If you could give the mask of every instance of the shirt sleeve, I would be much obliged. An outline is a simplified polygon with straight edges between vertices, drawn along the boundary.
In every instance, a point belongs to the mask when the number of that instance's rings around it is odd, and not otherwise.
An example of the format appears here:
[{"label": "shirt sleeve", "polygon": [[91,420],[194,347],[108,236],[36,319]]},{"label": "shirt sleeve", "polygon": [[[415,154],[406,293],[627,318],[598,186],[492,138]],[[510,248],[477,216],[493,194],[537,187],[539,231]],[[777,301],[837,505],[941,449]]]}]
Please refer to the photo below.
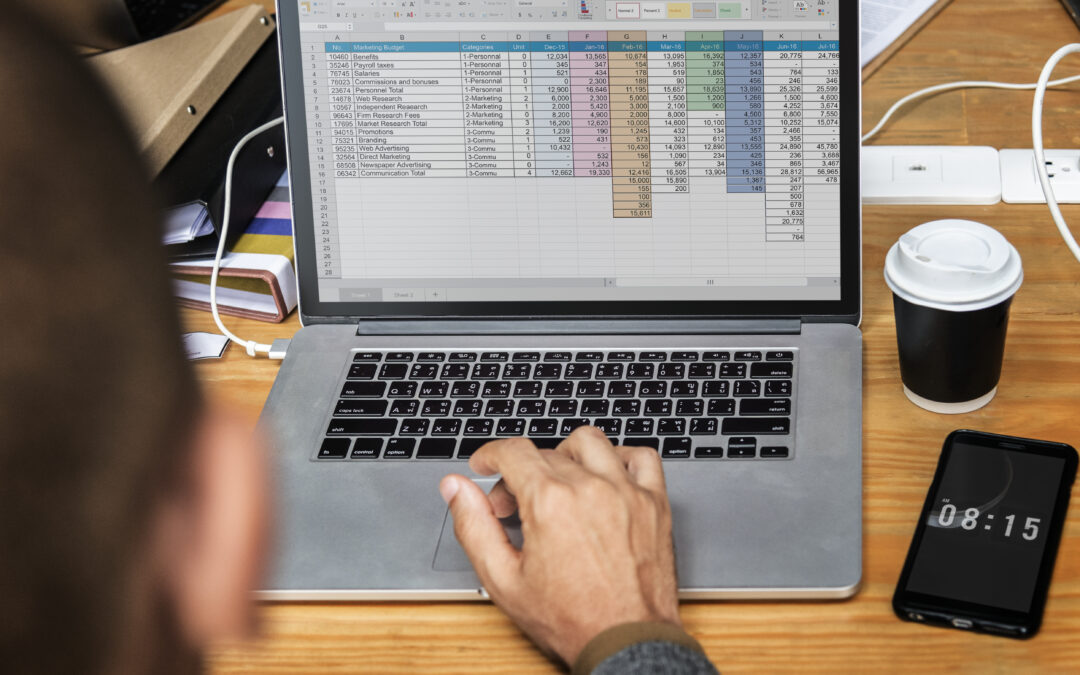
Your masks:
[{"label": "shirt sleeve", "polygon": [[692,675],[703,674],[716,675],[717,670],[709,661],[699,643],[682,629],[667,623],[640,622],[619,625],[600,633],[587,644],[573,665],[572,675],[658,674],[663,675]]}]

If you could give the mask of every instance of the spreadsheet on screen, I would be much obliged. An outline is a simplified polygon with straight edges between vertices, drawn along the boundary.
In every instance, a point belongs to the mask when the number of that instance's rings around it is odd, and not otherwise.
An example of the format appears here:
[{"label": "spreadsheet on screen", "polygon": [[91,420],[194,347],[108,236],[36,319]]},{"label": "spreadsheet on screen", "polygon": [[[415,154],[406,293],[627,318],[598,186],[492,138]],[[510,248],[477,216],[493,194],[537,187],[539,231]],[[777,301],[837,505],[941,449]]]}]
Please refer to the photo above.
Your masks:
[{"label": "spreadsheet on screen", "polygon": [[299,3],[304,95],[320,298],[324,301],[687,300],[834,300],[840,298],[839,0],[742,0],[735,2],[637,2],[582,0],[304,0]]}]

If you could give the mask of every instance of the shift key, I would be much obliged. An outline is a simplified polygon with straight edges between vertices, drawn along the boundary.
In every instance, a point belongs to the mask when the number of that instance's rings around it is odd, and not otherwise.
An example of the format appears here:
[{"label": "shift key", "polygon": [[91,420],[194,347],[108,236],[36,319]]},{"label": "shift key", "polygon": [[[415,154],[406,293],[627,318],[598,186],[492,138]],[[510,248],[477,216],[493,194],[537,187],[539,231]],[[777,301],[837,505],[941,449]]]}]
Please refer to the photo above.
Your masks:
[{"label": "shift key", "polygon": [[398,420],[394,419],[335,419],[330,422],[327,432],[328,435],[380,436],[391,436],[396,432]]},{"label": "shift key", "polygon": [[722,429],[722,435],[763,435],[767,434],[784,435],[790,433],[790,418],[760,417],[762,418],[727,418],[723,420]]}]

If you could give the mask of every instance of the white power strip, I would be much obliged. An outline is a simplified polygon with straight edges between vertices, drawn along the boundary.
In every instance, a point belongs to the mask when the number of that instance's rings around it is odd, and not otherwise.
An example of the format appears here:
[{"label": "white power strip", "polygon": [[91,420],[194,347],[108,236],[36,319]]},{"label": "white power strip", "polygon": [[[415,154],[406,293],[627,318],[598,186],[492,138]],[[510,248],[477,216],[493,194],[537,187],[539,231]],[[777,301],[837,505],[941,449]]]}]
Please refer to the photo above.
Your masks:
[{"label": "white power strip", "polygon": [[863,146],[862,151],[862,202],[869,204],[959,204],[982,205],[999,203],[1002,194],[998,150],[987,146]]},{"label": "white power strip", "polygon": [[[1034,151],[1030,149],[1004,149],[999,152],[1002,200],[1008,203],[1047,203],[1036,171]],[[1051,186],[1055,197],[1059,203],[1080,203],[1080,150],[1050,149],[1045,151],[1046,165]]]}]

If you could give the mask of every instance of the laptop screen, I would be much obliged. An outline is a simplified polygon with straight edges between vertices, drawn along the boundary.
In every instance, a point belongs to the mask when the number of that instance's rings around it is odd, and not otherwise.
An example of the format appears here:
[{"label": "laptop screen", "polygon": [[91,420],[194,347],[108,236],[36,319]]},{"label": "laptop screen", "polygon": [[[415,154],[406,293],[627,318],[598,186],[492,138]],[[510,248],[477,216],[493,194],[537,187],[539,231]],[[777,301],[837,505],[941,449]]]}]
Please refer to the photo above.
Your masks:
[{"label": "laptop screen", "polygon": [[[654,1],[582,0],[300,0],[296,21],[308,172],[293,172],[310,186],[310,200],[296,200],[297,228],[311,229],[314,258],[306,295],[320,303],[396,306],[394,313],[409,313],[408,303],[449,306],[602,304],[835,302],[842,299],[840,81],[840,0]],[[299,115],[285,70],[291,128]]]}]

